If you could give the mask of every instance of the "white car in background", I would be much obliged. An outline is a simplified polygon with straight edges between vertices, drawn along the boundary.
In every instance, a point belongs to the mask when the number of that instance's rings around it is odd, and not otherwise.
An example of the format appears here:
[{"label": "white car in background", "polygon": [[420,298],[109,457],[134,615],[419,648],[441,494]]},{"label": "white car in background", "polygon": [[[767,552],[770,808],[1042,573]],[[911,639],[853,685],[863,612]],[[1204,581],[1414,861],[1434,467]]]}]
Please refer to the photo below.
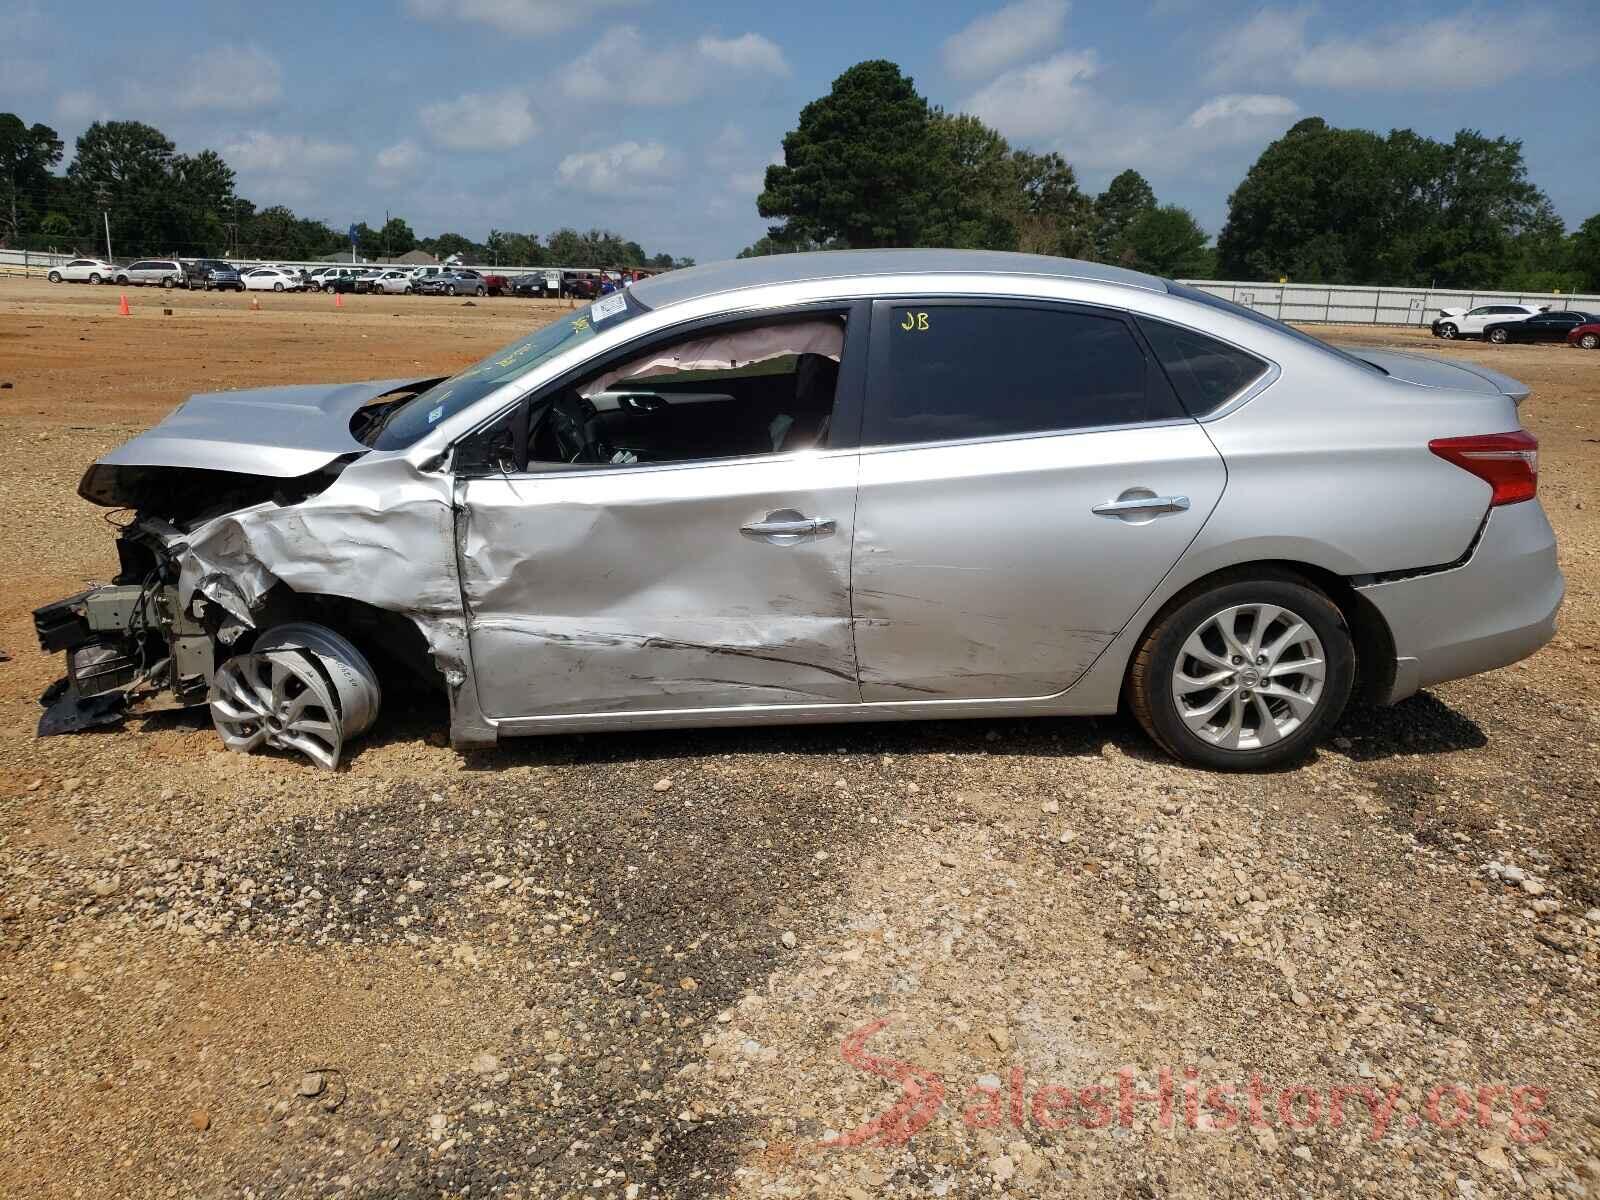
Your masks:
[{"label": "white car in background", "polygon": [[244,273],[243,278],[244,285],[247,290],[265,290],[279,292],[301,290],[304,285],[300,275],[277,267],[259,267]]},{"label": "white car in background", "polygon": [[119,269],[106,261],[92,258],[78,258],[50,270],[47,276],[50,283],[71,282],[82,282],[94,284],[113,281]]},{"label": "white car in background", "polygon": [[381,272],[372,279],[368,287],[369,291],[390,294],[410,294],[413,290],[412,280],[410,272],[397,269],[389,269]]},{"label": "white car in background", "polygon": [[1481,337],[1487,324],[1527,319],[1545,310],[1545,306],[1505,303],[1482,304],[1471,308],[1457,307],[1443,308],[1431,327],[1434,336],[1448,340],[1464,337]]}]

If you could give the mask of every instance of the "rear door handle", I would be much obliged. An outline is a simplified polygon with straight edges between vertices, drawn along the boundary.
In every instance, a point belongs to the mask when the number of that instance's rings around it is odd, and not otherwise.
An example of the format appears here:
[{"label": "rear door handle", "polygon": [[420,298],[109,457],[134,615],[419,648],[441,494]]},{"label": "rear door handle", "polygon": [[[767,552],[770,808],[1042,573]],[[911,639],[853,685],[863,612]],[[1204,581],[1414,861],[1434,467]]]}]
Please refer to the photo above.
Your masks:
[{"label": "rear door handle", "polygon": [[1186,511],[1190,508],[1190,499],[1185,495],[1156,496],[1143,489],[1130,489],[1115,500],[1095,505],[1090,510],[1097,515],[1130,519],[1151,518],[1170,513]]},{"label": "rear door handle", "polygon": [[744,536],[777,544],[791,544],[807,537],[819,537],[832,535],[836,530],[836,523],[833,519],[807,517],[793,510],[781,510],[770,514],[763,520],[746,523],[739,528]]}]

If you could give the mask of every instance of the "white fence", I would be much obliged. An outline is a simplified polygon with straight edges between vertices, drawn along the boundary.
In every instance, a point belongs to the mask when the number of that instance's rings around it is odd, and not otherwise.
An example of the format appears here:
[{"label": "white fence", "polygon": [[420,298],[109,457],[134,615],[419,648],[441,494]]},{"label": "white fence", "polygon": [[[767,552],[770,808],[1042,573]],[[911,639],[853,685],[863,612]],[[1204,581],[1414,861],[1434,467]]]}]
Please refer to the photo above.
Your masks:
[{"label": "white fence", "polygon": [[[23,275],[44,275],[50,269],[82,256],[32,251],[0,249],[0,274]],[[386,267],[391,265],[406,269],[420,264],[386,264],[362,258],[351,261],[346,257],[334,262],[324,260],[300,261],[277,259],[252,260],[234,259],[225,260],[243,271],[257,266],[276,265],[313,270],[329,266],[352,265],[363,267]],[[599,268],[478,264],[461,263],[456,265],[483,273],[511,276],[522,274],[570,271],[585,274],[594,274]],[[118,261],[123,265],[134,260],[122,256]],[[171,256],[151,255],[141,257],[163,259]]]},{"label": "white fence", "polygon": [[1246,306],[1273,318],[1299,323],[1335,323],[1428,326],[1444,307],[1472,308],[1481,304],[1514,303],[1547,306],[1553,310],[1600,311],[1600,296],[1551,293],[1446,290],[1338,285],[1276,284],[1205,280],[1184,280],[1188,285]]}]

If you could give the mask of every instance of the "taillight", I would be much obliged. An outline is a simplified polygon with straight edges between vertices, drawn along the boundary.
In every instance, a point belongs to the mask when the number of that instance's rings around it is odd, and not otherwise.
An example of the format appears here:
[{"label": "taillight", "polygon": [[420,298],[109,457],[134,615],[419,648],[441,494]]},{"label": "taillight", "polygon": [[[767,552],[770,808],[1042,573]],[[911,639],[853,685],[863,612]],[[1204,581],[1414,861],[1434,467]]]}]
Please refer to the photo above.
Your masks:
[{"label": "taillight", "polygon": [[1435,454],[1487,482],[1492,487],[1491,506],[1503,505],[1532,499],[1536,495],[1538,466],[1538,440],[1525,430],[1498,434],[1436,439],[1429,442],[1429,449]]}]

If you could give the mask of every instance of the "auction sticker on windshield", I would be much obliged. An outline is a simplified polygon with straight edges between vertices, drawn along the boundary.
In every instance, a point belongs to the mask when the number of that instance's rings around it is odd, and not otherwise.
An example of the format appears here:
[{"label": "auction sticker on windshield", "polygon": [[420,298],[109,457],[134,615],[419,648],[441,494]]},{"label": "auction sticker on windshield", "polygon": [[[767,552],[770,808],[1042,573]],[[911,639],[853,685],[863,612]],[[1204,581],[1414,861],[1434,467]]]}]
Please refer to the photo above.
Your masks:
[{"label": "auction sticker on windshield", "polygon": [[617,292],[597,300],[591,305],[590,314],[593,322],[598,325],[608,319],[626,311],[626,295],[622,292]]}]

